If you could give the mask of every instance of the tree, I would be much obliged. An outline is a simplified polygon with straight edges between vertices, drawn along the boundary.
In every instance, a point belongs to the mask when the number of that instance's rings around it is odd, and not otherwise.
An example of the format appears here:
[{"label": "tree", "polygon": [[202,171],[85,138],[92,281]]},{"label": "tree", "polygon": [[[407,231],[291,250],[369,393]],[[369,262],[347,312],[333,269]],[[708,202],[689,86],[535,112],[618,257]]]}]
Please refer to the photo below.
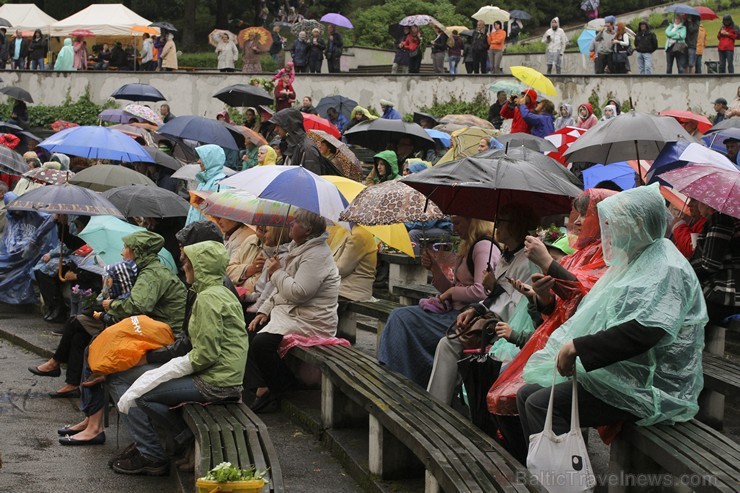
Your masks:
[{"label": "tree", "polygon": [[196,20],[197,0],[184,0],[183,21],[183,48],[187,50],[192,50],[196,45]]}]

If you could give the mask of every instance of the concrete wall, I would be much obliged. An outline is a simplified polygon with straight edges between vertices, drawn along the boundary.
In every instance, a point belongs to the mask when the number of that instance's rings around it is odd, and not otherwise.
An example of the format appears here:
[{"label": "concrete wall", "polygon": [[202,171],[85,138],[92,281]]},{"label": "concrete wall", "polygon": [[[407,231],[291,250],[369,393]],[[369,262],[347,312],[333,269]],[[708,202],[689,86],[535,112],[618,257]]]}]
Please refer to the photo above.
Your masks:
[{"label": "concrete wall", "polygon": [[[88,90],[93,100],[102,104],[120,85],[134,82],[151,83],[165,95],[175,116],[192,114],[213,117],[225,108],[223,104],[211,96],[220,89],[231,84],[246,82],[246,78],[243,74],[202,73],[121,73],[101,72],[71,73],[15,71],[5,71],[0,74],[5,86],[20,86],[30,91],[36,102],[52,105],[60,105],[68,94],[75,100]],[[711,99],[721,96],[733,101],[737,92],[740,79],[732,75],[716,76],[555,76],[551,77],[560,96],[552,98],[555,102],[566,101],[578,104],[586,101],[594,90],[603,102],[610,91],[620,100],[632,98],[638,109],[647,112],[668,109],[688,109],[707,114],[712,111]],[[298,99],[310,94],[317,101],[324,96],[340,94],[358,101],[361,105],[379,107],[378,102],[382,97],[395,101],[398,110],[407,113],[432,104],[435,98],[444,102],[453,96],[468,101],[482,90],[490,99],[493,95],[486,89],[493,81],[512,76],[433,76],[417,75],[355,76],[348,74],[322,74],[318,75],[300,75],[295,83]],[[121,100],[121,108],[127,103]]]}]

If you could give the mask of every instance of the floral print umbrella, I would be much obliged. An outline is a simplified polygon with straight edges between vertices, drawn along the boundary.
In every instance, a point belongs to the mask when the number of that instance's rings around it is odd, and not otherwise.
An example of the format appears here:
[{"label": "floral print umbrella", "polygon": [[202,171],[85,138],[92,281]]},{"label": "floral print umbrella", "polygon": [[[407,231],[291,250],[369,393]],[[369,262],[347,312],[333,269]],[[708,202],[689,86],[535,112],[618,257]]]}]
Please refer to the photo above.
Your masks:
[{"label": "floral print umbrella", "polygon": [[131,103],[124,108],[124,111],[130,114],[140,118],[154,124],[158,126],[164,125],[164,123],[160,116],[151,109],[145,106]]},{"label": "floral print umbrella", "polygon": [[662,179],[687,196],[704,203],[724,214],[740,219],[740,171],[733,171],[706,164],[690,164],[684,167],[661,174]]},{"label": "floral print umbrella", "polygon": [[433,24],[438,26],[444,28],[433,16],[421,14],[423,15],[414,15],[408,16],[402,19],[399,23],[399,25],[404,26],[422,26],[430,24]]},{"label": "floral print umbrella", "polygon": [[347,145],[342,142],[332,135],[324,131],[312,129],[307,132],[309,136],[318,144],[321,141],[325,141],[332,145],[337,150],[336,157],[341,171],[344,177],[357,181],[361,181],[363,177],[363,171],[361,163],[355,154],[349,149]]},{"label": "floral print umbrella", "polygon": [[325,28],[323,24],[316,20],[312,19],[303,19],[293,24],[290,29],[291,33],[296,34],[296,36],[299,32],[303,31],[307,33],[307,35],[310,34],[313,29],[316,28],[323,32]]},{"label": "floral print umbrella", "polygon": [[263,27],[250,27],[240,31],[238,35],[238,42],[241,47],[247,42],[251,40],[255,40],[256,44],[255,48],[259,51],[268,51],[273,41],[271,33]]},{"label": "floral print umbrella", "polygon": [[49,184],[53,185],[66,183],[68,179],[74,177],[75,173],[68,171],[63,171],[55,169],[43,168],[35,168],[23,174],[23,176],[36,183]]},{"label": "floral print umbrella", "polygon": [[436,205],[419,192],[402,182],[394,180],[367,187],[358,194],[346,210],[340,214],[339,220],[370,226],[379,225],[388,225],[403,222],[424,222],[442,219],[444,215]]}]

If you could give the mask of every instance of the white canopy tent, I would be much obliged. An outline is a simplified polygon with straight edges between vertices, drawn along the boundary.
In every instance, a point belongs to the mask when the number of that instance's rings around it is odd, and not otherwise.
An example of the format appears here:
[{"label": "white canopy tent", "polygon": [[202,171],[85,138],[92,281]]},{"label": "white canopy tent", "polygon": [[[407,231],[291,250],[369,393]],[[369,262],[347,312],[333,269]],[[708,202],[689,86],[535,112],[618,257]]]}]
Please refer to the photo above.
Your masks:
[{"label": "white canopy tent", "polygon": [[33,31],[40,28],[44,34],[48,34],[50,26],[58,21],[45,13],[34,4],[5,4],[0,7],[0,17],[9,21],[13,27],[7,31],[11,32],[19,29],[22,31]]},{"label": "white canopy tent", "polygon": [[64,36],[75,30],[82,29],[88,30],[98,36],[132,36],[132,26],[147,26],[152,23],[121,4],[93,4],[77,13],[53,24],[51,28],[52,36]]}]

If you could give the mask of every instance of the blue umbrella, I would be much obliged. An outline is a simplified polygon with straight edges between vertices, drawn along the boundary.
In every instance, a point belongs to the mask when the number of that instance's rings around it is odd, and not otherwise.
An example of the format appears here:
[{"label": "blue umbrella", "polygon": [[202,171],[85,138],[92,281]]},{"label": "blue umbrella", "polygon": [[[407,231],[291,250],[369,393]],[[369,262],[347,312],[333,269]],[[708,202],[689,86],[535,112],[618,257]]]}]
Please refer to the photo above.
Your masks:
[{"label": "blue umbrella", "polygon": [[726,146],[724,144],[724,140],[731,138],[740,140],[740,128],[726,128],[728,129],[719,130],[705,135],[702,139],[711,149],[723,153],[727,152]]},{"label": "blue umbrella", "polygon": [[636,173],[626,162],[620,162],[607,165],[597,164],[583,171],[582,175],[584,184],[584,190],[594,188],[600,181],[610,180],[617,184],[624,190],[630,189],[635,187]]},{"label": "blue umbrella", "polygon": [[451,138],[448,133],[433,129],[425,129],[425,130],[429,136],[438,141],[445,147],[448,148],[450,147]]},{"label": "blue umbrella", "polygon": [[700,13],[694,8],[688,5],[684,4],[674,4],[666,7],[665,12],[673,12],[679,14],[691,15],[693,16],[700,17]]},{"label": "blue umbrella", "polygon": [[98,119],[102,121],[113,123],[129,123],[130,119],[134,119],[140,123],[141,119],[124,111],[120,109],[107,109],[98,114]]},{"label": "blue umbrella", "polygon": [[236,136],[224,125],[219,121],[198,116],[180,116],[171,120],[159,129],[159,134],[195,141],[205,144],[214,144],[227,149],[238,150],[240,149],[236,139],[240,138],[243,143],[244,138],[242,134]]},{"label": "blue umbrella", "polygon": [[583,54],[588,56],[590,53],[590,47],[593,40],[596,36],[596,31],[589,29],[585,29],[580,35],[577,40],[579,51]]},{"label": "blue umbrella", "polygon": [[62,130],[37,145],[51,153],[57,152],[92,159],[102,159],[125,162],[144,162],[151,163],[155,162],[142,146],[124,133],[99,126],[82,126]]},{"label": "blue umbrella", "polygon": [[148,101],[153,102],[164,101],[166,99],[159,90],[148,84],[136,83],[132,83],[130,84],[126,84],[117,89],[111,96],[112,98],[133,101]]},{"label": "blue umbrella", "polygon": [[734,164],[722,154],[698,144],[685,141],[680,141],[673,143],[668,143],[654,161],[646,175],[647,183],[659,182],[663,185],[669,185],[658,176],[664,173],[684,166],[690,163],[698,163],[709,164],[732,171],[735,169]]}]

